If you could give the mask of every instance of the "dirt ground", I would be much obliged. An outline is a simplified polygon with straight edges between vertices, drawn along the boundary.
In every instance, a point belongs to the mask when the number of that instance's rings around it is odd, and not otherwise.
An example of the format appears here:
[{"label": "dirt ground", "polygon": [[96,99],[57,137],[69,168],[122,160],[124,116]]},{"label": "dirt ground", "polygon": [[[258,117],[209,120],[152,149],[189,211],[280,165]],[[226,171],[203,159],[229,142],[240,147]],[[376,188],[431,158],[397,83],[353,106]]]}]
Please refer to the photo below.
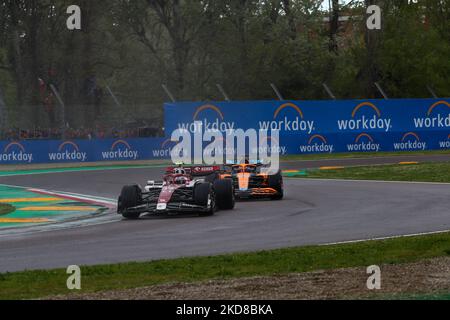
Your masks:
[{"label": "dirt ground", "polygon": [[353,268],[312,272],[306,273],[234,279],[230,280],[218,280],[196,283],[179,283],[153,286],[126,290],[110,291],[91,294],[79,294],[54,297],[50,299],[129,300],[154,300],[189,299],[198,300],[202,299],[213,300],[253,300],[262,299],[266,300],[343,299],[393,298],[411,294],[435,294],[450,293],[450,257],[445,257],[407,264],[381,266],[381,290],[369,291],[365,285],[369,276],[366,272],[366,268]]}]

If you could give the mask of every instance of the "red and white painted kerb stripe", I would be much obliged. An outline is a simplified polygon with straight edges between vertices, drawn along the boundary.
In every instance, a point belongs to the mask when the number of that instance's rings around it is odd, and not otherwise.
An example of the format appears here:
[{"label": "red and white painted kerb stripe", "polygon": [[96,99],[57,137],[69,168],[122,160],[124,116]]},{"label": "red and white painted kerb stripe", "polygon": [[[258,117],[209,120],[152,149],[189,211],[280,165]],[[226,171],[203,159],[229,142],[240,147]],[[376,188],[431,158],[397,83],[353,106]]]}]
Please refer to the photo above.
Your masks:
[{"label": "red and white painted kerb stripe", "polygon": [[116,203],[112,199],[102,198],[95,197],[77,194],[50,191],[39,189],[30,188],[28,191],[39,194],[43,195],[52,196],[58,197],[63,199],[77,201],[89,204],[91,204],[105,207],[109,209],[113,209],[116,207]]}]

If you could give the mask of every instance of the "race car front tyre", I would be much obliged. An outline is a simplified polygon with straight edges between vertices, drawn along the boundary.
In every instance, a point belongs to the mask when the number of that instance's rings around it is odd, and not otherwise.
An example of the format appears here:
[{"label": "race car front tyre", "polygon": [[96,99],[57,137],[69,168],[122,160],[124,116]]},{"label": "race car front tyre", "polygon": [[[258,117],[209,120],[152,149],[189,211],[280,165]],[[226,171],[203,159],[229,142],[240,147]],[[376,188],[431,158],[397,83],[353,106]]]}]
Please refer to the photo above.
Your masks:
[{"label": "race car front tyre", "polygon": [[234,209],[235,205],[235,200],[233,186],[233,181],[230,179],[224,179],[222,180],[216,180],[214,183],[214,189],[216,193],[216,199],[219,209],[224,210],[230,210]]},{"label": "race car front tyre", "polygon": [[214,182],[220,178],[218,173],[217,172],[213,172],[215,173],[210,174],[205,177],[205,182],[208,182],[213,184]]},{"label": "race car front tyre", "polygon": [[277,192],[277,194],[272,196],[271,197],[272,200],[282,200],[284,196],[283,182],[283,178],[281,173],[280,171],[274,175],[269,175],[268,179],[268,183],[269,187],[275,189]]},{"label": "race car front tyre", "polygon": [[200,216],[210,216],[214,214],[216,209],[216,198],[215,193],[212,187],[211,183],[200,183],[195,186],[194,191],[194,198],[195,204],[204,207],[209,207],[208,211],[200,213]]},{"label": "race car front tyre", "polygon": [[122,189],[118,204],[118,211],[124,218],[129,219],[139,219],[140,213],[127,213],[125,209],[135,207],[141,204],[142,200],[142,192],[139,186],[135,185],[126,186]]}]

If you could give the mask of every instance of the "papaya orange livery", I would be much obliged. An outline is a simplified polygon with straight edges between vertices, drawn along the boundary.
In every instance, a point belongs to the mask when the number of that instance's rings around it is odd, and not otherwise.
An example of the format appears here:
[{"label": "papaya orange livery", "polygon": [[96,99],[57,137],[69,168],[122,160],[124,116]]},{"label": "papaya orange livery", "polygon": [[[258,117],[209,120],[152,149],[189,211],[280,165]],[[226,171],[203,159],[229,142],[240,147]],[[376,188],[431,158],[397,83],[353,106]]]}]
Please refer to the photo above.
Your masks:
[{"label": "papaya orange livery", "polygon": [[241,199],[249,199],[268,198],[274,200],[280,200],[284,197],[283,181],[282,176],[280,171],[274,174],[267,174],[263,169],[264,165],[259,163],[255,164],[251,164],[247,159],[244,163],[225,166],[225,172],[221,176],[222,179],[232,179],[236,198]]}]

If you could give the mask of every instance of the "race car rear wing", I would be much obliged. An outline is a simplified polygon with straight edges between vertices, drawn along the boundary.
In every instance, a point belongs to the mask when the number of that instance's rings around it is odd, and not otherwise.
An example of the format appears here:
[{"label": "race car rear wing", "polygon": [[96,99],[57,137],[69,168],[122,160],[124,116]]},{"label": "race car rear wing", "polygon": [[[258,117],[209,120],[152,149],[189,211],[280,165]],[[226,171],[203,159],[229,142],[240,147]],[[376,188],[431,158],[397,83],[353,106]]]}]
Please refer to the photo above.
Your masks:
[{"label": "race car rear wing", "polygon": [[261,160],[249,160],[247,159],[241,162],[229,161],[227,160],[225,165],[224,166],[228,167],[238,165],[251,165],[258,166],[258,167],[267,165],[268,164],[264,162]]},{"label": "race car rear wing", "polygon": [[176,169],[181,169],[185,170],[186,174],[199,177],[204,176],[206,176],[213,173],[221,173],[223,170],[221,166],[192,166],[184,167],[186,166],[181,166],[179,167],[170,167],[166,168],[166,174],[174,174]]}]

